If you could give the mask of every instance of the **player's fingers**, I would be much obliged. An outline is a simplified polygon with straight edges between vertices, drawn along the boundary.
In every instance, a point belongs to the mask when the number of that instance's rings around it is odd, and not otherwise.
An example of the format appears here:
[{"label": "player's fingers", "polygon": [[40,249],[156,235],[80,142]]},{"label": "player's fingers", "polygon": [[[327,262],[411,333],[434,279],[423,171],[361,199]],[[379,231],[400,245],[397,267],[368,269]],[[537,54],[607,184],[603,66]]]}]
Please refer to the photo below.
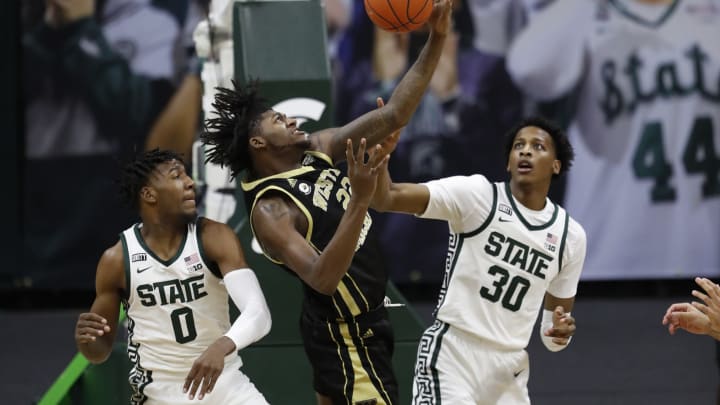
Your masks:
[{"label": "player's fingers", "polygon": [[217,381],[220,375],[221,374],[217,373],[211,376],[208,380],[204,380],[203,384],[204,384],[202,391],[200,395],[199,399],[203,399],[206,393],[207,394],[211,393],[214,388]]},{"label": "player's fingers", "polygon": [[365,164],[365,154],[366,150],[367,142],[365,138],[361,138],[359,146],[356,153],[356,162],[360,162],[361,164]]},{"label": "player's fingers", "polygon": [[693,296],[701,300],[707,304],[709,304],[713,301],[707,295],[699,291],[695,290],[694,289],[691,293]]},{"label": "player's fingers", "polygon": [[384,101],[381,97],[377,97],[376,100],[376,101],[378,108],[380,108],[384,106]]},{"label": "player's fingers", "polygon": [[374,167],[373,166],[373,170],[378,171],[379,171],[385,167],[383,166],[387,166],[388,163],[390,158],[390,155],[385,155],[381,161]]},{"label": "player's fingers", "polygon": [[198,367],[194,364],[191,368],[186,377],[185,382],[183,386],[183,393],[187,393],[188,391],[191,387],[196,375],[197,375],[197,369]]},{"label": "player's fingers", "polygon": [[707,315],[709,308],[708,306],[699,302],[693,302],[692,305],[701,312]]}]

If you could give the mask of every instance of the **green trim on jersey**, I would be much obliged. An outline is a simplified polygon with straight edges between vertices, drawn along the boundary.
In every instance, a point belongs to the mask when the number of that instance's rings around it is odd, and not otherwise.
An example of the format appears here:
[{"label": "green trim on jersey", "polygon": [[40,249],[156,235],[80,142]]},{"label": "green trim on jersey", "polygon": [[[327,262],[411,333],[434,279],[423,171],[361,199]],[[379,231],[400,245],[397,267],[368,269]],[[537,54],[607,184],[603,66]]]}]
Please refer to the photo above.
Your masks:
[{"label": "green trim on jersey", "polygon": [[568,233],[569,219],[569,215],[566,210],[565,215],[565,219],[560,247],[558,255],[558,274],[562,270],[562,266],[564,250]]},{"label": "green trim on jersey", "polygon": [[[307,241],[312,245],[311,241],[311,237],[314,225],[312,217],[309,211],[302,202],[300,202],[297,198],[287,191],[277,186],[271,185],[258,192],[252,204],[249,215],[252,234],[257,235],[256,231],[255,231],[252,219],[254,210],[257,202],[263,194],[271,190],[279,191],[288,196],[302,212],[305,215],[308,222],[308,228],[306,232],[305,239]],[[261,246],[263,253],[268,259],[277,264],[284,264],[284,263],[268,255],[265,251],[264,247],[262,247],[262,243],[258,239],[258,242]],[[282,175],[277,177],[283,177]]]},{"label": "green trim on jersey", "polygon": [[310,150],[305,152],[305,154],[308,154],[321,159],[325,161],[332,166],[335,167],[334,163],[331,157],[328,155],[322,152],[314,150]]},{"label": "green trim on jersey", "polygon": [[661,25],[670,17],[677,7],[679,0],[673,0],[673,3],[669,5],[665,11],[657,20],[653,21],[648,20],[643,17],[638,15],[634,13],[623,4],[616,0],[609,0],[609,3],[617,9],[620,13],[620,14],[624,15],[631,20],[642,25],[655,28]]},{"label": "green trim on jersey", "polygon": [[203,217],[198,217],[196,221],[196,238],[198,247],[198,251],[200,256],[202,260],[207,266],[209,271],[215,276],[219,279],[223,278],[222,274],[216,262],[208,259],[205,253],[202,238],[202,228],[205,222]]},{"label": "green trim on jersey", "polygon": [[488,216],[484,222],[475,230],[468,233],[461,234],[465,237],[472,237],[478,234],[484,230],[491,222],[494,217],[495,212],[497,208],[498,196],[497,185],[493,183],[493,200],[490,212]]},{"label": "green trim on jersey", "polygon": [[243,191],[247,191],[251,190],[261,183],[268,180],[275,179],[279,179],[288,178],[308,172],[315,170],[309,166],[304,166],[302,167],[277,174],[265,177],[255,180],[251,182],[241,182],[241,187]]},{"label": "green trim on jersey", "polygon": [[145,242],[141,234],[140,229],[140,224],[136,224],[133,228],[133,230],[138,241],[138,242],[145,251],[158,262],[167,267],[168,267],[178,259],[184,249],[188,237],[187,226],[185,232],[185,233],[176,253],[168,260],[163,260],[158,257],[153,251]]},{"label": "green trim on jersey", "polygon": [[510,188],[509,181],[505,185],[505,190],[509,201],[513,209],[516,213],[521,222],[527,229],[532,231],[541,230],[547,228],[553,224],[557,217],[559,209],[557,205],[553,201],[554,211],[552,216],[547,223],[539,225],[531,225],[523,216],[516,204]]},{"label": "green trim on jersey", "polygon": [[120,239],[123,249],[124,275],[125,273],[125,289],[123,292],[123,297],[125,300],[129,300],[130,293],[131,287],[131,273],[130,262],[129,251],[126,239],[123,232],[120,235]]}]

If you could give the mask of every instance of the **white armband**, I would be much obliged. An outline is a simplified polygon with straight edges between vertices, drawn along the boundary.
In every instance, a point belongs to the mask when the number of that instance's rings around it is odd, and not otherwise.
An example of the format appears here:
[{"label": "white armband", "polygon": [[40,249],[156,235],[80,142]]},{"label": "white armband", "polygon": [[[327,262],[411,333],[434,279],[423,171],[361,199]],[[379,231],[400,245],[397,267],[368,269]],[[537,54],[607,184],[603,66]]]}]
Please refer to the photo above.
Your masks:
[{"label": "white armband", "polygon": [[[553,337],[544,335],[544,332],[553,327],[553,323],[552,319],[553,315],[553,311],[543,309],[543,313],[542,318],[540,325],[539,331],[541,339],[543,343],[549,351],[556,352],[560,351],[566,348],[569,344],[572,338],[572,336],[569,337],[567,343],[563,345],[553,342]],[[570,311],[566,315],[570,316]]]},{"label": "white armband", "polygon": [[224,277],[225,286],[234,303],[240,312],[240,314],[225,335],[235,343],[236,350],[240,350],[263,337],[271,330],[271,316],[264,296],[254,272],[248,268],[243,268],[228,272]]}]

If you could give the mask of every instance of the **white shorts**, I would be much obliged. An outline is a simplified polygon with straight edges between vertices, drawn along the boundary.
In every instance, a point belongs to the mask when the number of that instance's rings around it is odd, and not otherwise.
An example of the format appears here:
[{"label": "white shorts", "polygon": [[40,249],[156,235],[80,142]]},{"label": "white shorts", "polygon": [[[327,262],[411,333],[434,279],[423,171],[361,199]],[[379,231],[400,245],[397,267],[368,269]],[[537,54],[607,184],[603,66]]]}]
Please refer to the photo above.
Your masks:
[{"label": "white shorts", "polygon": [[526,350],[510,351],[494,348],[491,343],[455,328],[437,319],[424,333],[419,343],[413,385],[413,405],[451,404],[530,404],[527,387],[529,375],[529,360]]},{"label": "white shorts", "polygon": [[[183,393],[186,374],[178,373],[172,374],[152,372],[150,381],[142,386],[140,395],[130,399],[132,404],[155,405],[186,405],[209,404],[238,405],[264,405],[268,404],[264,397],[244,373],[239,369],[242,364],[239,356],[236,360],[226,362],[224,369],[217,381],[211,393],[205,395],[203,400],[198,400],[196,395],[194,399],[190,400],[187,393]],[[141,402],[144,396],[146,402]]]}]

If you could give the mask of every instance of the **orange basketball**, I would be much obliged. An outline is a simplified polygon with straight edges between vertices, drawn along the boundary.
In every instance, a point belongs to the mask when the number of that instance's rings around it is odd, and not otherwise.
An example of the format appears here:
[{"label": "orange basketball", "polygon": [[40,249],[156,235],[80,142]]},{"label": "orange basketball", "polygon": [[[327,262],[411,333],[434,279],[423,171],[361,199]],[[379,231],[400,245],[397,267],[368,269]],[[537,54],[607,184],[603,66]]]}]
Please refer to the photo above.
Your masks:
[{"label": "orange basketball", "polygon": [[415,30],[423,26],[427,21],[432,13],[433,5],[433,0],[364,0],[364,4],[366,12],[372,22],[381,29],[392,32],[407,32]]}]

